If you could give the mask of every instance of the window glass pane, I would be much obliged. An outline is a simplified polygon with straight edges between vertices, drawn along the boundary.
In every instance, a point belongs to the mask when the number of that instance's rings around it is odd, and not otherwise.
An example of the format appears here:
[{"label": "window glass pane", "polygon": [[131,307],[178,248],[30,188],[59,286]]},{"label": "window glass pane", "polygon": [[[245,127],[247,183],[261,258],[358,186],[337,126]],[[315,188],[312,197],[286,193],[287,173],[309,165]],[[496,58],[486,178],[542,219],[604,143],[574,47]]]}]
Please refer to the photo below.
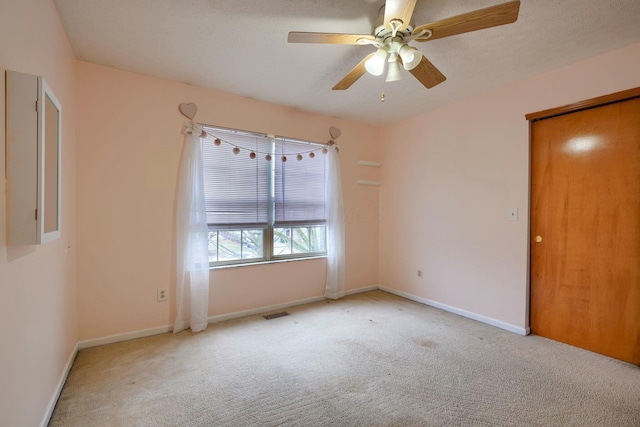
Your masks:
[{"label": "window glass pane", "polygon": [[243,230],[242,233],[242,259],[248,259],[263,258],[263,229],[252,229],[250,230]]},{"label": "window glass pane", "polygon": [[326,252],[326,226],[313,226],[309,228],[310,252]]},{"label": "window glass pane", "polygon": [[218,261],[222,261],[237,260],[241,259],[241,252],[242,248],[241,243],[241,230],[218,230],[219,237],[218,240]]},{"label": "window glass pane", "polygon": [[209,262],[216,262],[217,260],[217,254],[218,250],[217,245],[217,231],[209,231],[208,236],[208,246]]},{"label": "window glass pane", "polygon": [[291,228],[274,228],[273,251],[274,256],[291,254]]},{"label": "window glass pane", "polygon": [[297,227],[292,229],[292,245],[293,253],[309,253],[309,231],[307,227]]}]

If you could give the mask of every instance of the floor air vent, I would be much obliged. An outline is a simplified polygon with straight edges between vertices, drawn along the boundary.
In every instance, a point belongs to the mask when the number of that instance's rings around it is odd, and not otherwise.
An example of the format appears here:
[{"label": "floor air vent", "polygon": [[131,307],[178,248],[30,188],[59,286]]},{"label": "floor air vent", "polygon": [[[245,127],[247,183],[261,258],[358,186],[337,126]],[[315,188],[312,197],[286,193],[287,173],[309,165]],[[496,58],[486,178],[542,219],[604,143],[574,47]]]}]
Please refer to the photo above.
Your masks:
[{"label": "floor air vent", "polygon": [[275,313],[263,316],[265,319],[269,320],[289,315],[289,313],[285,312],[277,312],[279,313]]}]

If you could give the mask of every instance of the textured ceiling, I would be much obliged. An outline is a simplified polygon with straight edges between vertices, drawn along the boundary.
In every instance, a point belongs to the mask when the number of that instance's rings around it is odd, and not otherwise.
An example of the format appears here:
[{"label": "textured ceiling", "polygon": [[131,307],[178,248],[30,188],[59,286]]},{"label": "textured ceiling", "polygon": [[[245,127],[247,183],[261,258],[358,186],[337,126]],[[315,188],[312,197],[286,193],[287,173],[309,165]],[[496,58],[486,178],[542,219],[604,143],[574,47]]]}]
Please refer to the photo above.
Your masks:
[{"label": "textured ceiling", "polygon": [[[370,46],[287,44],[288,31],[332,32],[370,34],[383,0],[101,0],[54,0],[76,57],[81,60],[221,91],[326,115],[374,124],[386,124],[555,68],[604,52],[640,41],[640,0],[522,0],[519,18],[512,24],[412,45],[420,49],[448,78],[443,83],[427,91],[410,73],[404,72],[402,81],[383,84],[383,78],[365,75],[346,91],[331,91],[332,87],[366,55],[375,49]],[[413,17],[417,25],[498,4],[505,0],[418,0]],[[386,95],[385,103],[379,101],[383,89]]]}]

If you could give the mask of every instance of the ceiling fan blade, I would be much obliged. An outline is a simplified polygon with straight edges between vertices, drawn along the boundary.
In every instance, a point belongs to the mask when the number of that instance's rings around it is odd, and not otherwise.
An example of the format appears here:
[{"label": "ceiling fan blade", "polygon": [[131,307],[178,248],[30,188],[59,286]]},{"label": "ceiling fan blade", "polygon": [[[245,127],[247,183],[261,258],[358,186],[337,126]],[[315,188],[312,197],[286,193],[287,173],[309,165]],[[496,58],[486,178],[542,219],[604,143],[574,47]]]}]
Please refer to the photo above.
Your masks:
[{"label": "ceiling fan blade", "polygon": [[425,87],[429,89],[445,81],[446,77],[428,60],[423,56],[421,61],[419,65],[411,70],[410,71],[412,75],[422,83]]},{"label": "ceiling fan blade", "polygon": [[358,40],[364,39],[365,40],[373,41],[376,39],[371,35],[346,34],[334,33],[326,33],[304,32],[289,32],[288,37],[288,43],[312,43],[335,44],[343,44],[354,45],[363,43],[358,43]]},{"label": "ceiling fan blade", "polygon": [[386,0],[384,19],[384,24],[387,29],[394,29],[390,24],[392,20],[397,20],[401,21],[401,26],[398,27],[398,30],[404,30],[410,23],[417,0]]},{"label": "ceiling fan blade", "polygon": [[332,88],[334,90],[345,90],[349,88],[356,81],[366,73],[365,62],[375,54],[375,52],[368,55],[357,65],[353,69],[349,71],[345,77]]},{"label": "ceiling fan blade", "polygon": [[513,23],[517,20],[521,1],[517,0],[474,11],[416,27],[412,33],[415,34],[427,29],[432,31],[431,37],[424,39],[417,38],[416,41],[423,42],[487,28]]}]

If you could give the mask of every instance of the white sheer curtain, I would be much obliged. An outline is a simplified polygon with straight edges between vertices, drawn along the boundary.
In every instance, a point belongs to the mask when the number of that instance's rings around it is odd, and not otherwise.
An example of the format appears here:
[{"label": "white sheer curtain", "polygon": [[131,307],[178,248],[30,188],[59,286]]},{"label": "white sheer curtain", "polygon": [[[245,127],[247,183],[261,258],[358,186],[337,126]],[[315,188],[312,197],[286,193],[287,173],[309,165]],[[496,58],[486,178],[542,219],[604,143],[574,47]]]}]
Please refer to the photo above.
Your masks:
[{"label": "white sheer curtain", "polygon": [[345,286],[345,258],[344,217],[343,201],[341,179],[339,153],[336,145],[329,147],[328,158],[326,163],[327,171],[326,175],[327,227],[327,273],[325,297],[333,299],[337,299],[344,296]]},{"label": "white sheer curtain", "polygon": [[183,130],[185,138],[182,161],[180,167],[178,187],[176,218],[176,302],[177,314],[173,330],[174,334],[190,327],[193,332],[198,332],[207,328],[208,320],[209,270],[208,253],[208,233],[204,194],[204,186],[202,148],[200,143],[201,127],[192,123],[185,123]]}]

